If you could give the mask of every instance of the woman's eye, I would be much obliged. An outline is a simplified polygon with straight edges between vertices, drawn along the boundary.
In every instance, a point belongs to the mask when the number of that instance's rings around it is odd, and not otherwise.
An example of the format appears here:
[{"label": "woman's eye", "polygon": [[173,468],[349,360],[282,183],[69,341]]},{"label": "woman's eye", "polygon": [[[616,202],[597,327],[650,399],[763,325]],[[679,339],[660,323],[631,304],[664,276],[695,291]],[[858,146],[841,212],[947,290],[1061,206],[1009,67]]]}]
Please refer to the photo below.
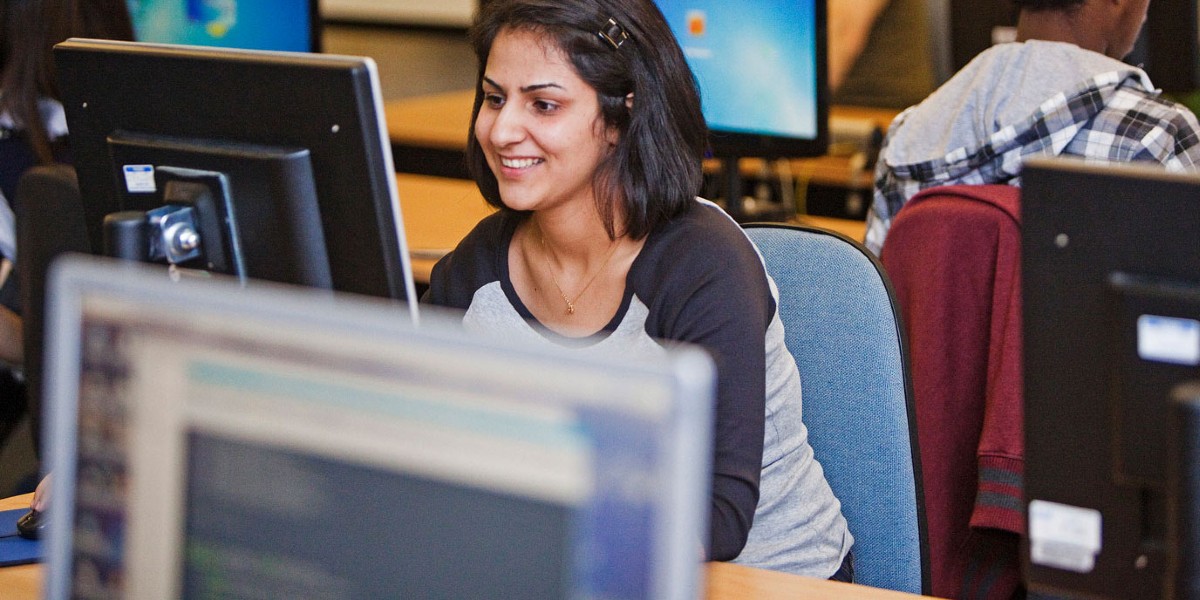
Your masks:
[{"label": "woman's eye", "polygon": [[490,93],[484,95],[484,102],[491,108],[499,108],[503,106],[505,101],[504,97],[499,94]]},{"label": "woman's eye", "polygon": [[543,100],[537,100],[532,103],[536,111],[546,113],[553,112],[559,108],[559,105],[555,103]]}]

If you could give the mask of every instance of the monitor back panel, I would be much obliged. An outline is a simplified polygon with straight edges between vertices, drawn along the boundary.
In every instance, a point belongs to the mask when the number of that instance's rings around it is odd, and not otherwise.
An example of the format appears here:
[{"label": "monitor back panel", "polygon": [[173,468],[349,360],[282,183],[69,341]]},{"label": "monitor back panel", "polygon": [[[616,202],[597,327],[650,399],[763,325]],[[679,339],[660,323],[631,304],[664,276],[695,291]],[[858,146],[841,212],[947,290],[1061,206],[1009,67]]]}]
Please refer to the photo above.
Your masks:
[{"label": "monitor back panel", "polygon": [[1148,597],[1162,589],[1169,553],[1166,496],[1168,398],[1174,384],[1200,377],[1200,178],[1143,166],[1101,165],[1060,159],[1028,162],[1022,173],[1023,282],[1025,365],[1025,489],[1029,507],[1029,541],[1024,558],[1031,587],[1047,591],[1069,591],[1107,598]]},{"label": "monitor back panel", "polygon": [[[376,66],[370,58],[301,53],[257,51],[79,39],[72,39],[55,46],[55,56],[92,249],[103,248],[103,217],[123,209],[140,192],[131,183],[127,168],[113,144],[114,137],[150,136],[218,147],[224,144],[308,150],[315,180],[316,194],[333,286],[337,290],[416,302],[390,148],[383,119],[382,99]],[[266,200],[249,194],[240,203]]]}]

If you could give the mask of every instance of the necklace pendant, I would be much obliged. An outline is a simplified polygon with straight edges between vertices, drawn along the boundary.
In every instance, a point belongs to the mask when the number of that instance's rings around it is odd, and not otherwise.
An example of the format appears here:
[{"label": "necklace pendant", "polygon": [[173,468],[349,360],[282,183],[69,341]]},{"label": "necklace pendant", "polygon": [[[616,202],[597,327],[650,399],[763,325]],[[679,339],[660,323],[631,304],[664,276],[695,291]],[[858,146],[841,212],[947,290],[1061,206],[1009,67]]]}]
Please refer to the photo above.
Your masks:
[{"label": "necklace pendant", "polygon": [[573,304],[573,303],[568,302],[566,311],[568,315],[573,315],[575,312],[575,308]]}]

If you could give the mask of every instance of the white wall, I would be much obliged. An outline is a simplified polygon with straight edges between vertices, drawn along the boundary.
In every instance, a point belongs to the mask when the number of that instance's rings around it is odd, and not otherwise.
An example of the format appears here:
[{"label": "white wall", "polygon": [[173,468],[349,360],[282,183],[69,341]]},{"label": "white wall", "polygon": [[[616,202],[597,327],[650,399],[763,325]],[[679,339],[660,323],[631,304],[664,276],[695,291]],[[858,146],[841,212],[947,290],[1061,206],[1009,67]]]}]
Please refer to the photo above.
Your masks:
[{"label": "white wall", "polygon": [[320,0],[321,13],[326,18],[389,23],[457,27],[466,27],[470,22],[476,6],[476,0]]}]

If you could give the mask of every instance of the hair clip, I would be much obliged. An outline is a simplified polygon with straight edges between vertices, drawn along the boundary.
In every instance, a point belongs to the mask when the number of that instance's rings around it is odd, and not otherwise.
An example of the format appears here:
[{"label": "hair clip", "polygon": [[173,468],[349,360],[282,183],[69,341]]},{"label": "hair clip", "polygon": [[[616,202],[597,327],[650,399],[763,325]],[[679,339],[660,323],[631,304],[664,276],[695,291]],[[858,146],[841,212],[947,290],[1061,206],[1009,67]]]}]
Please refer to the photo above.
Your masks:
[{"label": "hair clip", "polygon": [[625,41],[629,39],[629,35],[623,27],[617,23],[614,19],[610,18],[601,28],[598,32],[599,37],[604,40],[617,51]]}]

